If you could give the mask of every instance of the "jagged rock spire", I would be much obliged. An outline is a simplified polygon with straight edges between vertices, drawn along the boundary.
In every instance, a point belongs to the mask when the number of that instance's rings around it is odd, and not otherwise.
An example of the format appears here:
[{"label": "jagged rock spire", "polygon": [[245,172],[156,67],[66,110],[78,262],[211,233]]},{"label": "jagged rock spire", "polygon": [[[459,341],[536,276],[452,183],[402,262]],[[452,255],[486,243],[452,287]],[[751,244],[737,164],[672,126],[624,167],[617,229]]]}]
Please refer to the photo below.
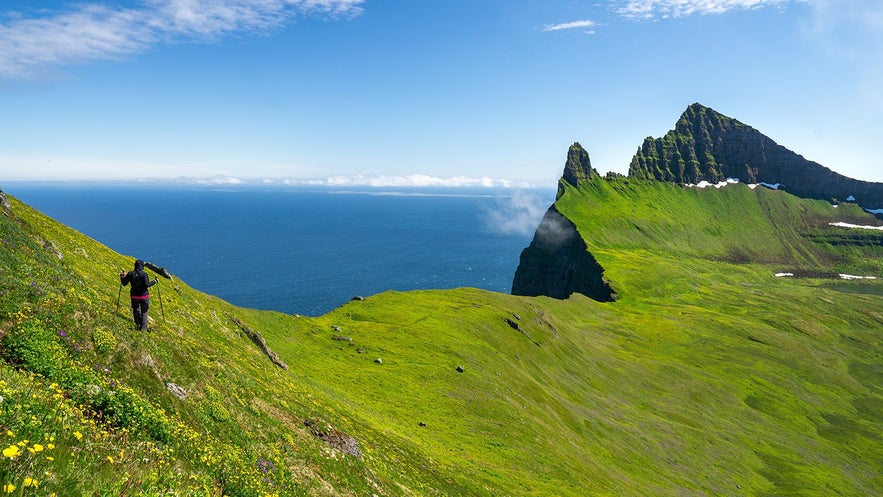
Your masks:
[{"label": "jagged rock spire", "polygon": [[580,181],[584,181],[596,176],[600,175],[592,166],[588,152],[583,148],[579,142],[574,142],[569,149],[562,177],[563,180],[576,187]]}]

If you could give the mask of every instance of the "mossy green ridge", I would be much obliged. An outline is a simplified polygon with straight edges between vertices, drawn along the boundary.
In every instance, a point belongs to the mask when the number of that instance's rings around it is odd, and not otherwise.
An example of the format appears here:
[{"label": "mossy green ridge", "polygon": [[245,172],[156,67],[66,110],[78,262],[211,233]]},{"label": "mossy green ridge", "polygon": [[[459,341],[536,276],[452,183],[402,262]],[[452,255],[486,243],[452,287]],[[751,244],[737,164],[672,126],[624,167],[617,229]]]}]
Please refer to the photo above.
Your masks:
[{"label": "mossy green ridge", "polygon": [[[13,200],[0,214],[0,327],[3,362],[0,366],[0,450],[16,445],[0,462],[0,483],[33,493],[24,483],[38,480],[40,494],[77,495],[557,495],[873,495],[883,493],[883,356],[883,288],[879,280],[844,281],[818,277],[787,279],[773,277],[775,271],[791,269],[881,275],[879,243],[869,234],[863,244],[843,244],[827,221],[872,222],[859,208],[798,199],[783,192],[734,188],[695,190],[657,182],[593,177],[567,185],[554,207],[573,222],[589,250],[598,258],[621,299],[603,304],[576,293],[567,299],[513,296],[466,288],[441,291],[389,292],[354,301],[317,319],[239,308],[175,281],[160,280],[166,320],[161,320],[154,292],[152,333],[133,331],[125,302],[117,311],[118,274],[131,260]],[[259,333],[288,369],[279,368],[243,331],[243,326]],[[187,391],[183,400],[168,391],[171,382]],[[360,457],[346,450],[357,442]]]},{"label": "mossy green ridge", "polygon": [[738,178],[744,182],[778,184],[795,195],[810,198],[844,201],[851,198],[867,209],[883,209],[883,183],[868,182],[845,177],[782,146],[752,127],[695,102],[687,108],[678,120],[674,128],[660,138],[647,137],[630,162],[629,176],[638,179],[656,179],[660,181],[693,184],[705,181],[716,183],[731,178]]}]

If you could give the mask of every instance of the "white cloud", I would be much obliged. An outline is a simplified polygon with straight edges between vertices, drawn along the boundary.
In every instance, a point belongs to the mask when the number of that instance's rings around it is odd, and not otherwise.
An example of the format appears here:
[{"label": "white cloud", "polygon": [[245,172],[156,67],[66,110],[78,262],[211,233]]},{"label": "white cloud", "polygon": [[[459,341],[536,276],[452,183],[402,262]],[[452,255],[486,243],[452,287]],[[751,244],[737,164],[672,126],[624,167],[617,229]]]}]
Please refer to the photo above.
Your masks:
[{"label": "white cloud", "polygon": [[205,178],[197,178],[192,181],[197,184],[214,185],[240,185],[244,183],[241,179],[235,177],[229,176],[216,176]]},{"label": "white cloud", "polygon": [[590,20],[580,20],[571,22],[551,25],[545,25],[542,31],[556,31],[591,27],[596,25],[596,23]]},{"label": "white cloud", "polygon": [[463,176],[449,177],[442,177],[419,174],[395,176],[384,175],[374,176],[363,175],[347,176],[333,176],[316,180],[305,180],[304,184],[335,186],[360,186],[383,187],[478,187],[491,188],[498,187],[502,188],[525,187],[531,186],[523,183],[516,183],[506,179],[483,177],[467,177]]},{"label": "white cloud", "polygon": [[616,0],[614,10],[619,14],[627,18],[648,20],[657,18],[682,17],[697,14],[720,14],[736,10],[749,10],[775,6],[781,6],[791,3],[801,3],[805,0]]},{"label": "white cloud", "polygon": [[498,199],[493,209],[489,209],[484,212],[484,223],[491,231],[502,234],[530,235],[536,230],[546,211],[549,201],[542,199],[537,195],[520,190],[516,190],[511,196]]},{"label": "white cloud", "polygon": [[296,15],[321,15],[331,17],[346,17],[360,14],[365,0],[147,0],[139,6],[127,8],[96,3],[80,4],[73,10],[55,13],[42,17],[26,17],[19,13],[5,13],[14,19],[0,26],[0,79],[33,79],[52,71],[57,66],[99,60],[113,59],[145,51],[155,44],[186,39],[206,41],[237,31],[254,31],[282,25]]}]

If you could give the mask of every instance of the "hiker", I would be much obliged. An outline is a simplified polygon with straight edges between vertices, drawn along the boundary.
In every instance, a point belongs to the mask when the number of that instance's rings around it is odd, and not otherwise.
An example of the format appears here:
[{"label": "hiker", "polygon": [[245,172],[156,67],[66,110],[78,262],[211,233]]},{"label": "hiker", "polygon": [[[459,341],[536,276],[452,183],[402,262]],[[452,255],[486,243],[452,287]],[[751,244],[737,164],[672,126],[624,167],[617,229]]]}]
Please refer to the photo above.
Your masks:
[{"label": "hiker", "polygon": [[123,272],[119,273],[121,285],[126,285],[131,284],[130,295],[133,313],[133,317],[136,328],[144,331],[148,331],[148,323],[149,293],[148,288],[158,282],[157,277],[151,281],[144,270],[145,262],[139,259],[135,261],[134,270],[127,273]]}]

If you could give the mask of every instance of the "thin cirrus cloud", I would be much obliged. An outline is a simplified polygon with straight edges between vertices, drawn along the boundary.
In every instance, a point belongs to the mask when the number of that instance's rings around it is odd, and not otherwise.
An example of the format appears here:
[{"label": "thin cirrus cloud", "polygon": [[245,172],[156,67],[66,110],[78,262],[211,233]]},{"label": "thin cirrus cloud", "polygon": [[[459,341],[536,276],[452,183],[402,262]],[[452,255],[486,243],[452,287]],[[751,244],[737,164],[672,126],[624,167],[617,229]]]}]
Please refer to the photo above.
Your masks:
[{"label": "thin cirrus cloud", "polygon": [[[745,10],[751,10],[797,3],[805,3],[810,0],[612,0],[609,4],[609,8],[618,16],[633,21],[683,17],[699,14],[721,14],[732,11]],[[578,20],[564,23],[545,25],[541,31],[548,32],[594,27],[598,24],[591,20]],[[591,30],[586,33],[595,33]]]},{"label": "thin cirrus cloud", "polygon": [[806,0],[619,0],[613,10],[624,18],[650,20],[658,18],[683,17],[698,14],[719,14],[739,10],[750,10],[804,2]]},{"label": "thin cirrus cloud", "polygon": [[114,59],[145,51],[156,44],[182,40],[207,41],[238,31],[254,31],[279,26],[297,15],[322,15],[330,17],[350,17],[360,15],[365,0],[147,0],[138,7],[124,7],[93,3],[78,5],[72,10],[32,18],[20,13],[7,14],[12,20],[0,26],[0,79],[30,79],[51,71],[58,66],[100,60]]},{"label": "thin cirrus cloud", "polygon": [[543,31],[557,31],[582,28],[588,28],[596,25],[594,21],[588,20],[580,20],[571,22],[558,24],[548,25],[544,26]]}]

